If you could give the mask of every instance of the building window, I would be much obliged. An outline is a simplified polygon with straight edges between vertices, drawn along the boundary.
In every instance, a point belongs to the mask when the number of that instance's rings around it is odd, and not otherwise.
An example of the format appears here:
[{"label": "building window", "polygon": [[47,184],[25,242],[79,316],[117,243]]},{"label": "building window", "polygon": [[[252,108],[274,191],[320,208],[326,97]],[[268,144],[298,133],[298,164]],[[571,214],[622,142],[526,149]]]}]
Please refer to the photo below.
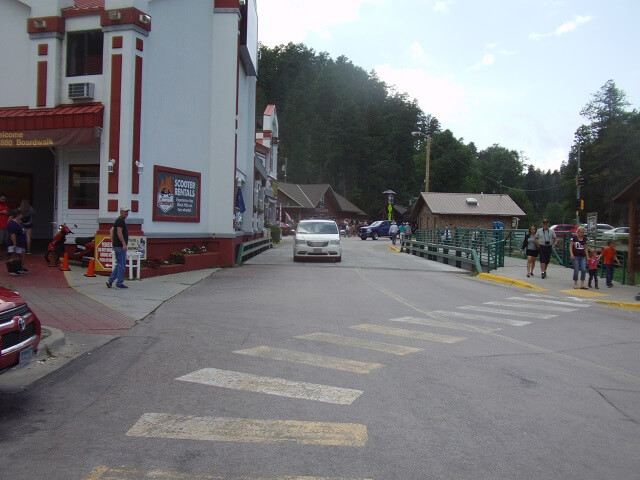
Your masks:
[{"label": "building window", "polygon": [[99,165],[70,165],[69,170],[69,208],[99,209]]},{"label": "building window", "polygon": [[99,30],[90,31],[67,33],[67,68],[66,75],[69,77],[87,75],[95,75],[102,74],[103,46],[103,32]]}]

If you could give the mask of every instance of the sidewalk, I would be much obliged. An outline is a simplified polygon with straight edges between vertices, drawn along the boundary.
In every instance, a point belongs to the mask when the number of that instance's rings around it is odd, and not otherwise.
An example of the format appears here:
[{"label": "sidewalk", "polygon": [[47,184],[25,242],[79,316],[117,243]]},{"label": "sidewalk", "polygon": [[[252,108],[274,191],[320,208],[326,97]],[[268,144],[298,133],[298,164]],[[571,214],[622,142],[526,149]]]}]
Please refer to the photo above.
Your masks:
[{"label": "sidewalk", "polygon": [[70,271],[62,272],[58,267],[48,267],[40,254],[27,257],[24,265],[31,271],[18,277],[10,277],[4,267],[0,274],[0,285],[18,292],[40,319],[43,327],[43,334],[36,359],[27,367],[6,372],[0,376],[0,386],[3,390],[20,389],[60,367],[69,361],[106,343],[123,334],[165,302],[210,275],[219,269],[207,269],[125,282],[130,288],[126,290],[110,289],[105,286],[106,276],[84,277],[87,269],[75,264],[70,265]]},{"label": "sidewalk", "polygon": [[[508,284],[535,291],[547,291],[593,299],[595,302],[623,308],[640,309],[640,301],[635,300],[640,291],[640,286],[629,286],[614,282],[613,288],[606,288],[605,278],[599,278],[599,289],[592,288],[587,290],[573,289],[573,270],[554,264],[549,265],[546,279],[541,279],[539,261],[534,270],[534,276],[527,278],[526,273],[526,259],[505,256],[504,262],[505,266],[492,271],[488,274],[481,274],[477,276],[484,280]],[[585,282],[585,285],[588,281],[588,273]]]}]

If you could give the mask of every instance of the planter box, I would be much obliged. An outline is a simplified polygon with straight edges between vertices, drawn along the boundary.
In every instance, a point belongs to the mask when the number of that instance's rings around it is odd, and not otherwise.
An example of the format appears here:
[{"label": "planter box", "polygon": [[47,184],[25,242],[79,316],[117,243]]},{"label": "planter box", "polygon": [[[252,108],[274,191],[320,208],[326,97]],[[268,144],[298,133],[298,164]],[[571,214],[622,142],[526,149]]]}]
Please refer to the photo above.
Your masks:
[{"label": "planter box", "polygon": [[142,268],[141,275],[142,279],[185,272],[218,266],[220,263],[220,253],[216,252],[205,252],[207,253],[185,255],[185,264],[176,264],[162,265],[157,268]]}]

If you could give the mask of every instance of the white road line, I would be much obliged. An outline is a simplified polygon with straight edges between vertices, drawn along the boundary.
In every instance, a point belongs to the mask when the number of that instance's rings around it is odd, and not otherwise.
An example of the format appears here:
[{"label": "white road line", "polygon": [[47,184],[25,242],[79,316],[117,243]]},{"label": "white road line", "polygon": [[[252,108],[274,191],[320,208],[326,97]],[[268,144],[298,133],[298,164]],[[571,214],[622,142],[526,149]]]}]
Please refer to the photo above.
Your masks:
[{"label": "white road line", "polygon": [[536,305],[516,303],[493,301],[488,302],[484,302],[485,305],[491,305],[508,307],[515,308],[525,308],[531,311],[536,310],[541,310],[563,312],[572,312],[577,310],[574,308],[546,305]]},{"label": "white road line", "polygon": [[320,367],[358,373],[367,374],[376,369],[385,365],[378,363],[374,363],[362,362],[335,357],[325,356],[283,349],[274,348],[266,346],[260,346],[254,348],[234,351],[234,353],[288,362],[305,364]]},{"label": "white road line", "polygon": [[395,355],[404,355],[421,351],[423,350],[418,348],[392,344],[345,336],[327,333],[318,332],[309,334],[295,336],[294,338],[317,341],[340,345],[357,347],[367,349],[378,351]]},{"label": "white road line", "polygon": [[485,315],[473,314],[461,312],[449,311],[438,310],[431,313],[440,315],[449,316],[471,320],[477,320],[508,325],[513,326],[524,326],[532,323],[532,322],[499,318],[492,317]]},{"label": "white road line", "polygon": [[350,446],[361,447],[366,445],[368,437],[367,426],[360,424],[315,422],[284,420],[264,420],[218,417],[202,417],[165,413],[145,413],[125,435],[133,437],[164,438],[187,440],[266,443],[294,443],[312,445]]},{"label": "white road line", "polygon": [[499,328],[492,328],[476,326],[471,326],[448,320],[439,320],[431,318],[419,318],[408,316],[390,319],[391,322],[400,322],[412,324],[437,327],[460,330],[481,333],[490,333],[499,330]]},{"label": "white road line", "polygon": [[443,343],[454,343],[467,339],[464,337],[456,337],[412,330],[368,324],[361,324],[353,326],[349,327],[353,329],[375,333],[378,333],[422,340],[426,340]]},{"label": "white road line", "polygon": [[543,298],[537,298],[515,297],[509,297],[508,300],[517,300],[540,303],[541,302],[552,304],[569,306],[581,308],[589,308],[590,306],[589,304],[569,302],[564,301],[554,300]]},{"label": "white road line", "polygon": [[176,380],[191,382],[212,386],[254,392],[335,404],[350,405],[363,393],[362,391],[331,386],[295,381],[279,378],[269,377],[212,368],[204,368],[177,378]]},{"label": "white road line", "polygon": [[478,306],[469,305],[467,306],[461,306],[456,308],[466,310],[470,310],[482,312],[493,313],[503,315],[509,315],[519,317],[535,317],[538,319],[549,319],[558,316],[554,314],[542,314],[527,312],[516,312],[507,310],[490,308]]},{"label": "white road line", "polygon": [[370,478],[357,478],[306,476],[290,475],[273,477],[259,477],[241,476],[243,477],[209,474],[202,474],[186,473],[178,471],[156,469],[150,470],[140,470],[136,468],[113,468],[102,465],[93,469],[89,475],[82,480],[142,480],[146,479],[153,480],[163,479],[164,480],[374,480]]}]

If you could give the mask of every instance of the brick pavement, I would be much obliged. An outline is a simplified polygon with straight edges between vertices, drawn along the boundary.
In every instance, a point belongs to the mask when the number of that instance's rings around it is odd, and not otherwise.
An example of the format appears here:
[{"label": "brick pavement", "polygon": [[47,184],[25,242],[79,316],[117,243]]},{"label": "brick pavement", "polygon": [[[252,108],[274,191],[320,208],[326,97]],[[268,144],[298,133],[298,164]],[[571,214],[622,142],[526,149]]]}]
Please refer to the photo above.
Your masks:
[{"label": "brick pavement", "polygon": [[[64,332],[70,332],[115,335],[121,335],[130,329],[134,324],[135,320],[75,290],[69,286],[64,274],[58,267],[48,267],[41,254],[26,256],[25,267],[31,271],[18,277],[10,276],[4,264],[0,269],[0,285],[19,292],[39,318],[44,326],[60,329]],[[80,265],[71,264],[70,269],[83,269]]]}]

